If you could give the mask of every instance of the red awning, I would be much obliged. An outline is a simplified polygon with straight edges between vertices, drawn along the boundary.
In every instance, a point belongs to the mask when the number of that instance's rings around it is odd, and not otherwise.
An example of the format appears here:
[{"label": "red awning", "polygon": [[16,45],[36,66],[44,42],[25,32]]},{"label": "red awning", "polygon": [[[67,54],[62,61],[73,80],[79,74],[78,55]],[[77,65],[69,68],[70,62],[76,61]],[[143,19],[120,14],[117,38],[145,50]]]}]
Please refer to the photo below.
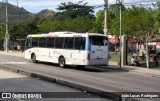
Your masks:
[{"label": "red awning", "polygon": [[138,41],[135,39],[130,39],[132,40],[128,40],[128,42],[132,42],[136,43]]},{"label": "red awning", "polygon": [[[117,38],[108,38],[109,40],[109,42],[119,42],[119,39]],[[130,39],[132,40],[128,40],[128,42],[136,43],[138,41],[135,39]]]},{"label": "red awning", "polygon": [[109,42],[119,42],[118,38],[108,38],[109,40]]}]

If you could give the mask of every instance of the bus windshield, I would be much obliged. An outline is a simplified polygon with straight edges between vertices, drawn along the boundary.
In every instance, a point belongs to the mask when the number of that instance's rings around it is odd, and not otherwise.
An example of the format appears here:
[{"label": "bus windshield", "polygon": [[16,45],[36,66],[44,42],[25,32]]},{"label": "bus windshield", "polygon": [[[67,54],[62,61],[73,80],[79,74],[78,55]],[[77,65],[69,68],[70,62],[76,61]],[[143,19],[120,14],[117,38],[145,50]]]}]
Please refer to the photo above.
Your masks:
[{"label": "bus windshield", "polygon": [[108,41],[107,42],[107,37],[101,36],[89,36],[89,38],[91,45],[105,46],[107,45]]}]

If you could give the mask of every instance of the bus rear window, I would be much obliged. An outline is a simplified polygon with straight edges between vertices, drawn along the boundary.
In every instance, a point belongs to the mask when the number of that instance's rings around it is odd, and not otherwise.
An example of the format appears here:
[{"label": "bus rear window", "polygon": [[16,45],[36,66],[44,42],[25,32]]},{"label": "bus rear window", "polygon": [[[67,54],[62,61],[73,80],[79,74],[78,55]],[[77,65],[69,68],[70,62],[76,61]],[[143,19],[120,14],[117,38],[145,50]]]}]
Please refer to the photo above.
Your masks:
[{"label": "bus rear window", "polygon": [[107,37],[99,36],[89,36],[89,38],[91,45],[94,45],[103,46],[107,45],[107,41],[108,43],[107,39],[108,41]]}]

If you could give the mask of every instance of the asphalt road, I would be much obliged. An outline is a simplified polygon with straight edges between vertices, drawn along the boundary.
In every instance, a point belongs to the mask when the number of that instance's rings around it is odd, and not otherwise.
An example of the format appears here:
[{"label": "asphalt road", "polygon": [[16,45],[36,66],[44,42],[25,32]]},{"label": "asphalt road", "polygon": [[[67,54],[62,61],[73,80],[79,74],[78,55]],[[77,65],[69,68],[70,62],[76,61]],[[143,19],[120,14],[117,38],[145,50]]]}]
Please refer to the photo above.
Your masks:
[{"label": "asphalt road", "polygon": [[11,56],[2,54],[0,54],[0,65],[10,66],[11,67],[23,70],[34,73],[42,74],[43,75],[60,79],[87,86],[105,91],[110,92],[159,92],[160,90],[160,85],[159,87],[160,82],[160,78],[156,77],[153,77],[148,75],[144,75],[133,73],[123,71],[119,71],[105,68],[95,67],[88,67],[83,70],[77,69],[76,69],[73,67],[68,68],[64,69],[65,68],[59,68],[57,65],[49,63],[43,63],[43,62],[35,64],[27,60],[26,60],[22,57]]},{"label": "asphalt road", "polygon": [[[2,70],[0,70],[0,92],[4,92],[11,93],[11,96],[16,98],[0,98],[0,101],[111,101],[109,100],[104,98],[100,98],[94,95],[89,94],[81,92],[81,91],[64,86],[58,85],[54,83],[46,82],[38,79],[32,78],[19,74],[6,71]],[[15,94],[13,94],[17,92],[17,96],[19,94],[26,94],[27,96],[30,94],[41,94],[38,96],[43,98],[29,98],[28,100],[28,97],[24,98],[17,98]],[[49,94],[53,94],[52,96]],[[67,94],[67,98],[66,96]],[[57,95],[58,94],[60,95]],[[47,96],[49,97],[46,97]],[[75,97],[76,96],[78,97]]]}]

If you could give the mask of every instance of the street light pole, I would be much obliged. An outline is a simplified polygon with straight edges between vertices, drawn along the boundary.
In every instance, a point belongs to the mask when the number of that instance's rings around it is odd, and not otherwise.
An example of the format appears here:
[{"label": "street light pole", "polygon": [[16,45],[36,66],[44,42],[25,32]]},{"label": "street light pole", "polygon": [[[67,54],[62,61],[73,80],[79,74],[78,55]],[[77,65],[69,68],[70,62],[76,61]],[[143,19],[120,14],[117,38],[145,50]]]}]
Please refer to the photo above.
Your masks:
[{"label": "street light pole", "polygon": [[104,26],[104,35],[108,35],[108,0],[104,0],[105,4],[105,13]]},{"label": "street light pole", "polygon": [[6,28],[5,41],[5,51],[8,52],[9,50],[9,39],[8,26],[8,0],[4,0],[6,1]]}]

